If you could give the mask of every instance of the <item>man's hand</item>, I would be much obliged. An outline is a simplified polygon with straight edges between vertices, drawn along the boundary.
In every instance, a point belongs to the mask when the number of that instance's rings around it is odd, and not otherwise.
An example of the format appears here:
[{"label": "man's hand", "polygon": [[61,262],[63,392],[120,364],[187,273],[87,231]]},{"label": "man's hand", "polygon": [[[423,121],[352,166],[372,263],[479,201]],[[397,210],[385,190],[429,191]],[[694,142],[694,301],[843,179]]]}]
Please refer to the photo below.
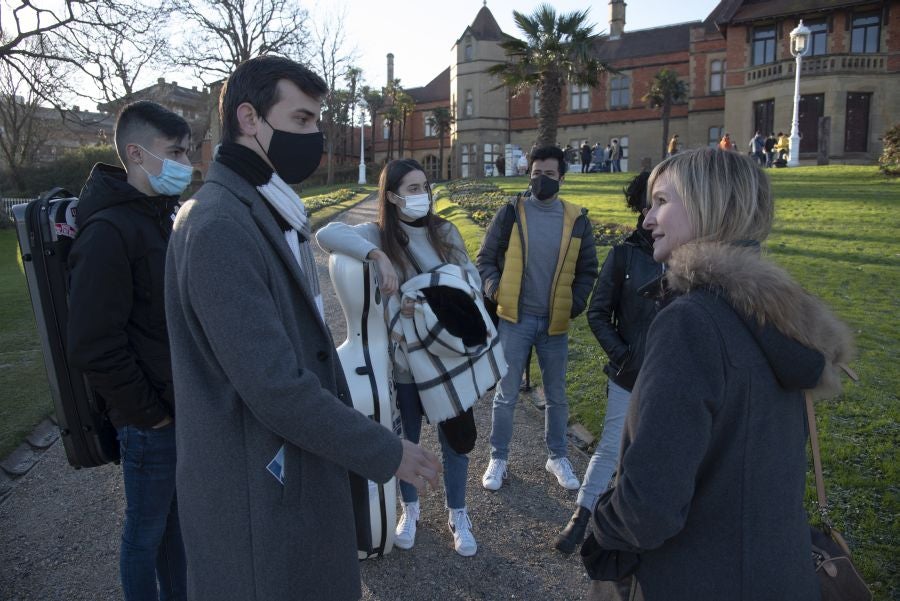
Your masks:
[{"label": "man's hand", "polygon": [[437,456],[433,453],[416,444],[402,439],[403,449],[402,459],[396,473],[396,477],[414,486],[421,492],[425,492],[426,484],[430,484],[434,489],[439,485],[438,476],[442,470],[442,465]]},{"label": "man's hand", "polygon": [[381,291],[384,296],[389,297],[396,293],[399,289],[399,279],[395,269],[387,255],[382,251],[378,249],[374,249],[366,256],[370,259],[374,261],[377,270],[378,280]]},{"label": "man's hand", "polygon": [[151,428],[155,429],[159,429],[164,427],[167,426],[173,422],[172,417],[168,416]]}]

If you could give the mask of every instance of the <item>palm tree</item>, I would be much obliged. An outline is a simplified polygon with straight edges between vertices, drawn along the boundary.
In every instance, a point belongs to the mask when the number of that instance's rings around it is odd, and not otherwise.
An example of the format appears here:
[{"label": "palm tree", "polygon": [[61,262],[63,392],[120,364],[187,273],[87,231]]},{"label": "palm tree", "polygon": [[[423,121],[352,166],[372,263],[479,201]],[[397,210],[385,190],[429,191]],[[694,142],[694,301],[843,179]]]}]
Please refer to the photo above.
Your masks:
[{"label": "palm tree", "polygon": [[586,24],[588,9],[559,15],[550,4],[542,4],[529,16],[513,10],[513,16],[518,28],[525,35],[525,40],[510,38],[500,44],[507,54],[507,62],[489,67],[488,73],[495,76],[515,95],[536,87],[541,100],[538,118],[538,146],[554,145],[557,141],[557,132],[562,90],[567,83],[595,87],[598,83],[600,73],[611,70],[609,66],[594,56],[594,47],[598,37],[593,31],[594,25]]},{"label": "palm tree", "polygon": [[[432,128],[439,141],[439,158],[438,179],[443,179],[442,173],[444,162],[444,144],[445,138],[451,131],[451,127],[455,120],[454,116],[448,107],[438,107],[432,111],[432,114],[427,118],[427,122]],[[448,180],[450,176],[448,172],[447,176]]]},{"label": "palm tree", "polygon": [[403,158],[405,138],[407,137],[407,124],[408,118],[413,112],[415,108],[415,101],[408,93],[399,88],[394,98],[394,105],[397,109],[399,117],[399,125],[398,157]]},{"label": "palm tree", "polygon": [[374,145],[376,118],[378,111],[382,109],[385,101],[382,92],[365,85],[360,88],[360,96],[369,114],[372,128],[371,145],[369,152],[369,156],[374,160]]},{"label": "palm tree", "polygon": [[687,85],[679,79],[677,73],[664,67],[653,77],[649,90],[643,97],[643,101],[647,103],[650,108],[660,108],[663,127],[662,138],[662,158],[665,158],[669,136],[669,122],[672,105],[684,102],[687,97]]}]

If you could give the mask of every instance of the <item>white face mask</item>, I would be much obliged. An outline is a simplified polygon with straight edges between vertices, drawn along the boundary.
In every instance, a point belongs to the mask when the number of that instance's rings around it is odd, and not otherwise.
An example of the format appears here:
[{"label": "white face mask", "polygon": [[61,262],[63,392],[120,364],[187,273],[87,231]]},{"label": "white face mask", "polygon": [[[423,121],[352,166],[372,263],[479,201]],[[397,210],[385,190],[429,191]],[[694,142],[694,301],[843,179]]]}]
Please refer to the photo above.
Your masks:
[{"label": "white face mask", "polygon": [[398,203],[396,203],[401,214],[410,219],[415,220],[425,216],[429,213],[431,202],[430,195],[426,193],[422,194],[406,196],[393,195],[395,199],[403,199],[403,206]]}]

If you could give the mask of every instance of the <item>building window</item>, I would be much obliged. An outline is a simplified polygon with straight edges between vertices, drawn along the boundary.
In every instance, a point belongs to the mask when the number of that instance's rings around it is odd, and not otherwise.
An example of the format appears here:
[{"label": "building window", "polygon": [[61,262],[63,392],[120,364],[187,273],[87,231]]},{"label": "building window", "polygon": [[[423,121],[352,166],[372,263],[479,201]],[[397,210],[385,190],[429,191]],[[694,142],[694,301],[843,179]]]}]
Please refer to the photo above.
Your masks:
[{"label": "building window", "polygon": [[464,50],[464,57],[466,61],[472,60],[473,56],[473,47],[471,43],[467,43]]},{"label": "building window", "polygon": [[432,121],[432,115],[427,113],[424,117],[424,137],[436,137],[437,133]]},{"label": "building window", "polygon": [[440,179],[438,160],[438,157],[431,155],[426,155],[423,160],[422,165],[429,180],[432,181]]},{"label": "building window", "polygon": [[391,127],[389,121],[385,119],[384,121],[383,119],[383,139],[387,141],[390,137]]},{"label": "building window", "polygon": [[774,99],[768,99],[759,101],[753,103],[754,127],[754,131],[758,131],[764,135],[774,132],[774,113],[775,103]]},{"label": "building window", "polygon": [[538,90],[534,90],[532,97],[532,108],[533,106],[532,114],[536,116],[540,114],[540,98]]},{"label": "building window", "polygon": [[484,143],[483,164],[483,172],[486,177],[490,177],[495,175],[496,165],[495,167],[495,162],[501,154],[502,150],[500,144]]},{"label": "building window", "polygon": [[466,117],[472,117],[474,114],[474,98],[472,90],[467,90],[465,96],[465,113],[464,113]]},{"label": "building window", "polygon": [[810,47],[808,56],[824,55],[827,54],[827,36],[828,26],[825,21],[818,21],[807,24],[810,31],[809,43]]},{"label": "building window", "polygon": [[465,178],[475,175],[475,171],[477,155],[477,144],[461,144],[461,155],[460,166],[461,170],[460,177]]},{"label": "building window", "polygon": [[719,143],[721,139],[724,134],[724,129],[722,125],[718,127],[714,126],[709,128],[708,133],[708,146],[713,148],[717,148]]},{"label": "building window", "polygon": [[754,29],[753,36],[753,60],[752,65],[758,65],[773,63],[775,60],[775,26],[767,26]]},{"label": "building window", "polygon": [[719,94],[723,92],[725,88],[725,79],[726,61],[722,60],[713,60],[710,65],[710,85],[709,90],[711,94]]},{"label": "building window", "polygon": [[851,52],[856,53],[875,53],[879,51],[880,26],[880,15],[878,13],[854,16],[852,20],[851,47]]},{"label": "building window", "polygon": [[630,78],[626,75],[612,78],[610,86],[610,108],[622,108],[630,106]]},{"label": "building window", "polygon": [[569,89],[570,97],[570,111],[584,111],[589,109],[589,105],[590,87],[586,85],[571,84]]}]

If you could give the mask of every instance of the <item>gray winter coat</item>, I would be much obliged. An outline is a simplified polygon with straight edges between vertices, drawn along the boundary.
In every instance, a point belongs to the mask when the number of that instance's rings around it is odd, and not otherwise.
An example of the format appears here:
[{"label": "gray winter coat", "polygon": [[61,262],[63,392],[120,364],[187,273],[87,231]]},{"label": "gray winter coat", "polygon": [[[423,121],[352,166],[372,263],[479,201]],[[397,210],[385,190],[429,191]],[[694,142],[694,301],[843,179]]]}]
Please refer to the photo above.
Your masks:
[{"label": "gray winter coat", "polygon": [[619,471],[614,487],[599,499],[594,515],[594,535],[601,549],[624,551],[638,555],[637,579],[646,601],[818,601],[820,595],[811,557],[809,530],[803,504],[807,463],[803,389],[812,389],[819,398],[837,392],[837,365],[849,361],[853,353],[850,331],[816,299],[802,290],[784,271],[759,256],[759,250],[711,243],[692,243],[674,251],[666,276],[669,286],[681,295],[658,314],[650,329],[645,358],[631,398],[621,449]]},{"label": "gray winter coat", "polygon": [[[191,600],[230,601],[334,600],[357,599],[361,595],[349,470],[377,482],[386,482],[398,468],[403,450],[396,435],[349,407],[349,397],[330,333],[319,315],[303,275],[271,213],[256,189],[228,168],[214,162],[203,187],[179,211],[169,245],[166,276],[166,308],[170,335],[177,412],[178,504],[188,563],[188,593]],[[285,448],[283,486],[266,468],[283,444]]]}]

